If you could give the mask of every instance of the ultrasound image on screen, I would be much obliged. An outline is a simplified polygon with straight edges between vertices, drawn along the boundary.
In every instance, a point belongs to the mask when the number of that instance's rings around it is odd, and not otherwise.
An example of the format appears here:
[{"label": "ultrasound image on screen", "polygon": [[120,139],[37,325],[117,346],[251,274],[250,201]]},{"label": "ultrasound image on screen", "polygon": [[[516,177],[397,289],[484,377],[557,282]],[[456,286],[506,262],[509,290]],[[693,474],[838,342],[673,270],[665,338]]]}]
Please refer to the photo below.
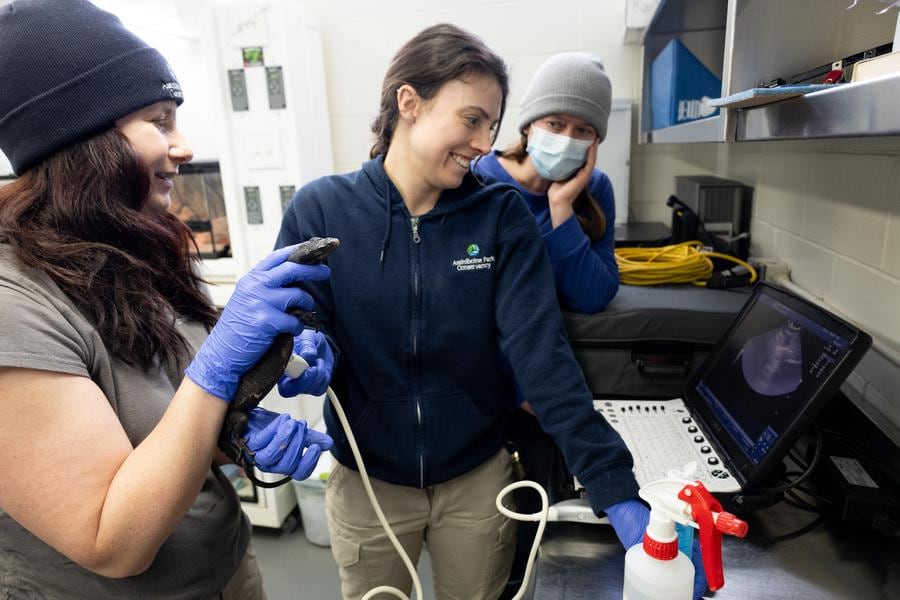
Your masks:
[{"label": "ultrasound image on screen", "polygon": [[725,347],[697,385],[697,390],[725,428],[754,463],[758,463],[784,431],[821,388],[827,378],[849,349],[848,341],[830,329],[765,294],[761,294],[756,303],[729,337]]},{"label": "ultrasound image on screen", "polygon": [[759,394],[767,396],[785,395],[796,390],[803,381],[802,364],[802,349],[801,345],[802,327],[789,320],[786,324],[754,337],[747,341],[736,360],[740,360],[744,379],[751,388]]}]

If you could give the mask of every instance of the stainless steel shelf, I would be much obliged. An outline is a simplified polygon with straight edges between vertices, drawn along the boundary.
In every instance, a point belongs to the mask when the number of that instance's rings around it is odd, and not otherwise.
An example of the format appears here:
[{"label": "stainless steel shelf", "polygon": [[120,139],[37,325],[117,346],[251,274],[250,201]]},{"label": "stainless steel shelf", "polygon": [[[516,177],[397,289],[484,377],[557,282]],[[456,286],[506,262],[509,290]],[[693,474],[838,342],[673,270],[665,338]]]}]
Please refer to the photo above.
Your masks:
[{"label": "stainless steel shelf", "polygon": [[863,82],[844,84],[834,88],[756,108],[736,111],[735,141],[756,141],[794,139],[900,135],[900,74]]},{"label": "stainless steel shelf", "polygon": [[681,34],[690,32],[722,29],[726,18],[727,4],[717,0],[695,0],[691,2],[683,2],[663,0],[658,5],[650,24],[645,31],[645,35]]},{"label": "stainless steel shelf", "polygon": [[895,35],[896,21],[865,10],[847,11],[846,0],[793,0],[787,3],[763,0],[662,0],[643,40],[643,93],[640,114],[640,142],[647,143],[730,142],[736,141],[889,136],[900,136],[900,74],[860,83],[847,84],[801,97],[746,110],[725,109],[717,119],[651,131],[650,74],[652,60],[671,39],[678,38],[712,71],[722,79],[722,95],[726,96],[778,77],[785,78],[808,69],[880,44]]},{"label": "stainless steel shelf", "polygon": [[721,114],[707,118],[662,129],[652,130],[644,134],[643,142],[656,143],[683,143],[706,142],[720,142],[725,141],[724,132],[724,118]]}]

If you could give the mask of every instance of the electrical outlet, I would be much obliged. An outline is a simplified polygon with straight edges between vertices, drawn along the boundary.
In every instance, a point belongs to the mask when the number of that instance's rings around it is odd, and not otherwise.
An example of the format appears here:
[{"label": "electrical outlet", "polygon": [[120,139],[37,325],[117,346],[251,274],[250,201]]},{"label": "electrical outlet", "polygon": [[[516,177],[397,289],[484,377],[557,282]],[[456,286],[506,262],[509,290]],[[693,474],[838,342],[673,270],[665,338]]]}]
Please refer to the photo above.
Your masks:
[{"label": "electrical outlet", "polygon": [[762,271],[761,276],[765,281],[777,283],[785,277],[789,277],[790,273],[790,266],[786,263],[776,259],[766,258],[756,258],[752,261],[761,267]]},{"label": "electrical outlet", "polygon": [[280,132],[274,128],[255,128],[242,131],[241,138],[242,142],[241,146],[246,158],[247,168],[253,170],[278,169],[283,168],[283,154],[282,150],[283,144]]}]

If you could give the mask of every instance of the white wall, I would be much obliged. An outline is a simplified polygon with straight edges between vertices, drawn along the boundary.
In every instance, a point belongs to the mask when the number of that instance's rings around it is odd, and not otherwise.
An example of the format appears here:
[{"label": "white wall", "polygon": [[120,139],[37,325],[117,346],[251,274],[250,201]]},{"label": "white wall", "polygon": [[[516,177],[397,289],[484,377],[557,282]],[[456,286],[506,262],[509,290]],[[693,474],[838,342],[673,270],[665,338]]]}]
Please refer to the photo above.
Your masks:
[{"label": "white wall", "polygon": [[640,51],[638,46],[627,46],[622,43],[625,33],[625,0],[460,0],[450,3],[433,0],[301,0],[308,16],[319,18],[322,28],[335,168],[337,173],[355,170],[367,158],[372,142],[369,126],[377,113],[382,79],[392,56],[408,39],[427,26],[442,22],[449,22],[467,29],[480,36],[508,62],[511,73],[511,89],[507,112],[498,140],[498,146],[502,147],[514,140],[519,101],[529,79],[540,64],[551,55],[565,51],[586,51],[601,56],[612,81],[614,99],[631,99],[637,96]]},{"label": "white wall", "polygon": [[708,174],[737,179],[754,187],[753,220],[751,230],[753,255],[778,258],[790,264],[794,282],[827,301],[872,332],[900,346],[900,165],[900,138],[723,144],[639,145],[632,154],[632,209],[640,220],[670,221],[670,210],[663,203],[674,190],[674,175]]},{"label": "white wall", "polygon": [[[792,281],[868,331],[889,354],[900,356],[900,164],[900,137],[721,144],[650,145],[636,146],[632,154],[630,207],[639,220],[670,222],[671,214],[663,202],[674,190],[674,175],[710,174],[739,180],[755,188],[752,226],[752,255],[779,259],[790,266]],[[855,388],[864,398],[859,405],[900,444],[900,399],[895,395],[900,383],[900,368],[881,358],[881,351],[871,351],[855,373]]]},{"label": "white wall", "polygon": [[8,159],[1,151],[0,153],[0,176],[12,175],[13,171]]},{"label": "white wall", "polygon": [[219,112],[210,108],[210,95],[216,91],[215,66],[207,58],[201,36],[203,32],[202,24],[208,17],[208,0],[190,0],[183,2],[172,0],[92,0],[100,7],[117,15],[126,27],[162,53],[171,65],[183,89],[185,101],[178,111],[178,125],[192,147],[195,161],[217,160],[224,141],[221,124],[216,122]]},{"label": "white wall", "polygon": [[[562,51],[588,51],[602,58],[613,85],[613,98],[630,99],[638,97],[640,56],[639,46],[624,45],[626,0],[461,0],[451,3],[428,0],[298,0],[308,16],[318,18],[321,24],[333,145],[333,160],[336,172],[355,170],[367,158],[371,142],[369,127],[377,112],[381,81],[391,58],[402,44],[426,26],[447,21],[475,32],[504,57],[511,70],[511,90],[507,112],[497,143],[500,148],[514,140],[519,101],[530,76],[547,57]],[[211,68],[204,60],[195,19],[209,0],[180,2],[172,0],[96,0],[97,4],[118,14],[129,27],[163,52],[172,64],[185,90],[186,102],[179,111],[179,121],[194,150],[196,160],[217,158],[221,142],[221,131],[203,102],[213,85]]]},{"label": "white wall", "polygon": [[[207,0],[190,0],[186,2],[177,2],[173,0],[93,0],[94,4],[117,15],[127,27],[150,45],[159,49],[172,66],[184,91],[186,101],[178,111],[179,126],[192,146],[196,160],[216,160],[223,143],[221,128],[215,121],[216,112],[209,109],[209,98],[213,90],[212,67],[206,59],[197,24],[206,18]],[[12,174],[12,169],[6,156],[0,153],[0,175]]]}]

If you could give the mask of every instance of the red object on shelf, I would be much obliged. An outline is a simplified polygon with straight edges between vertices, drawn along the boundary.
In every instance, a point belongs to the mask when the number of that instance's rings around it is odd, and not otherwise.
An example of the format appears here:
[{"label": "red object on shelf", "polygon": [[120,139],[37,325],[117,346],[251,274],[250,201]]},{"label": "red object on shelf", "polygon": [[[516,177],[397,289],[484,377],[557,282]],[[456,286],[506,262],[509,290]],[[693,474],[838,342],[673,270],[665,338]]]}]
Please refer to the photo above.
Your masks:
[{"label": "red object on shelf", "polygon": [[827,73],[821,83],[827,84],[831,84],[840,82],[843,78],[843,70],[839,69],[834,69]]}]

